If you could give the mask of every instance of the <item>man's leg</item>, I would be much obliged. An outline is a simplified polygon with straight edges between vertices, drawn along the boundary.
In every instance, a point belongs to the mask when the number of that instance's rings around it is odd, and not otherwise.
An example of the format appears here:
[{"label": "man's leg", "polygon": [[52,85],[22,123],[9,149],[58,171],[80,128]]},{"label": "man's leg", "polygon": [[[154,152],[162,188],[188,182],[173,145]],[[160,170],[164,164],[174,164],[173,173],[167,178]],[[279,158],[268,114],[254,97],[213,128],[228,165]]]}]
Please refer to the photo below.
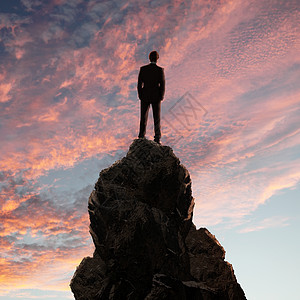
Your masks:
[{"label": "man's leg", "polygon": [[151,104],[146,101],[141,100],[140,119],[140,129],[138,137],[140,138],[144,138],[145,136],[147,123],[148,115],[150,105]]},{"label": "man's leg", "polygon": [[161,106],[161,102],[159,101],[160,102],[152,103],[153,116],[154,122],[155,137],[154,135],[154,140],[159,142],[161,137],[161,133],[160,118]]}]

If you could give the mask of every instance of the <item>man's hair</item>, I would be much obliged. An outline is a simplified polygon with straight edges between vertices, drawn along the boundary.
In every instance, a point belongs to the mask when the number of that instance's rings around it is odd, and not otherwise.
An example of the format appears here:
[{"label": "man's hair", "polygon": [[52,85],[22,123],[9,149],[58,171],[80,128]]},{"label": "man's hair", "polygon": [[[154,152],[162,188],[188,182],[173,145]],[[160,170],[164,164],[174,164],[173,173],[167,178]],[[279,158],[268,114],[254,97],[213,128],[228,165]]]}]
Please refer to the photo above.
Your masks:
[{"label": "man's hair", "polygon": [[159,57],[159,55],[157,51],[153,51],[149,54],[149,58],[151,62],[157,62],[157,61]]}]

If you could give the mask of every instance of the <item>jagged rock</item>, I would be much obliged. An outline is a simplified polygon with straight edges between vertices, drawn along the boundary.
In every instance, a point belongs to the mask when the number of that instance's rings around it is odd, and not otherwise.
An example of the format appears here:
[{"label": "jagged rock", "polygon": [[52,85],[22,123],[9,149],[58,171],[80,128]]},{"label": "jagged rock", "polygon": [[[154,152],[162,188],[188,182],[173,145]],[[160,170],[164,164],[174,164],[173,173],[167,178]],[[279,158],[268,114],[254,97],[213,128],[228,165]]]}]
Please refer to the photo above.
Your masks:
[{"label": "jagged rock", "polygon": [[231,265],[224,261],[225,251],[211,234],[205,229],[196,230],[192,222],[192,217],[194,202],[192,195],[190,174],[174,154],[171,148],[167,146],[162,146],[146,139],[136,139],[132,143],[126,156],[108,168],[101,171],[100,176],[90,197],[88,207],[90,218],[90,231],[96,248],[93,258],[84,258],[74,275],[70,285],[76,300],[106,300],[172,299],[205,299],[209,300],[218,299],[246,299],[235,278]]},{"label": "jagged rock", "polygon": [[214,290],[220,299],[226,299],[235,300],[246,299],[243,291],[237,281],[231,264],[225,261],[225,251],[216,238],[205,228],[196,229],[196,228],[193,224],[185,241],[188,250],[190,261],[190,274],[199,282],[203,282],[210,288]]},{"label": "jagged rock", "polygon": [[113,203],[117,201],[126,200],[146,203],[151,207],[160,209],[166,216],[176,219],[183,235],[187,234],[191,222],[194,203],[191,190],[191,180],[188,171],[174,154],[171,148],[167,146],[161,146],[154,142],[144,139],[136,139],[131,145],[126,156],[108,168],[101,171],[99,179],[95,186],[95,190],[91,196],[89,204],[89,212],[99,205]]}]

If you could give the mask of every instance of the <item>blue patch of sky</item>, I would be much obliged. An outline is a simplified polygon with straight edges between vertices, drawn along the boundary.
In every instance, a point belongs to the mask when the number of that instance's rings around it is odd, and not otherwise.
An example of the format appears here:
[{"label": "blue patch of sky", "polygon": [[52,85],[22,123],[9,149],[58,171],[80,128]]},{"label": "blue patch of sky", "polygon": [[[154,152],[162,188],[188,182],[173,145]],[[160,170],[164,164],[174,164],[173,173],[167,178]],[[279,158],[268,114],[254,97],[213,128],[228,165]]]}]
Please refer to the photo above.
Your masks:
[{"label": "blue patch of sky", "polygon": [[78,191],[90,185],[94,186],[94,185],[98,179],[100,171],[108,167],[117,160],[121,159],[126,154],[123,150],[119,150],[114,153],[101,155],[83,161],[70,168],[65,169],[51,170],[44,176],[40,177],[38,181],[40,185],[45,186],[45,190],[50,189],[48,187],[55,188],[56,193],[64,192],[68,191],[75,192],[74,188]]},{"label": "blue patch of sky", "polygon": [[26,11],[26,7],[21,3],[23,2],[19,0],[15,0],[3,1],[4,0],[0,1],[0,13],[3,13],[16,14],[20,16],[26,16],[30,14],[30,13]]},{"label": "blue patch of sky", "polygon": [[[110,92],[106,94],[104,100],[106,101],[105,104],[108,107],[115,107],[115,108],[119,106],[120,104],[120,102],[118,100],[119,97],[118,94],[121,90],[122,89],[118,86],[113,86],[115,87],[112,87]],[[101,98],[103,99],[102,96]]]},{"label": "blue patch of sky", "polygon": [[[271,299],[277,300],[286,299],[294,299],[298,293],[297,289],[298,285],[298,272],[300,265],[300,258],[297,251],[300,247],[299,233],[300,225],[300,184],[292,188],[284,189],[278,192],[269,199],[249,216],[245,218],[245,224],[240,225],[232,228],[223,223],[215,226],[211,226],[209,229],[217,238],[226,250],[226,260],[232,263],[238,280],[245,292],[248,299],[260,300]],[[240,232],[242,229],[259,225],[264,220],[278,217],[287,218],[286,226],[280,225],[245,233]],[[273,286],[281,286],[277,289]]]}]

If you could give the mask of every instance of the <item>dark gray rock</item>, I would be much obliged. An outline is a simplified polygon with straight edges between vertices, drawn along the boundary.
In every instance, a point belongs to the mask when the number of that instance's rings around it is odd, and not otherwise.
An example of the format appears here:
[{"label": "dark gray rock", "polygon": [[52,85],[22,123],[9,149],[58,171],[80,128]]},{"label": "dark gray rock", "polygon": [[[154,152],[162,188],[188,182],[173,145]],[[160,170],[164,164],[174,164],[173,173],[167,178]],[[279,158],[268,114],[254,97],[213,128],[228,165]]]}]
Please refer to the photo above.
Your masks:
[{"label": "dark gray rock", "polygon": [[196,228],[193,224],[185,241],[190,261],[190,272],[197,282],[202,282],[206,284],[206,286],[214,290],[219,299],[226,299],[235,300],[246,299],[243,291],[239,284],[238,284],[231,264],[225,261],[225,251],[216,238],[205,228],[196,229]]},{"label": "dark gray rock", "polygon": [[167,146],[162,146],[146,139],[136,139],[132,143],[126,156],[108,168],[101,171],[100,176],[89,199],[88,209],[90,217],[90,230],[96,249],[93,257],[84,258],[74,275],[71,282],[71,287],[76,300],[100,300],[109,299],[113,300],[136,299],[176,299],[246,299],[242,290],[235,279],[231,265],[224,261],[225,252],[215,238],[205,229],[196,230],[192,222],[192,217],[194,202],[192,195],[190,174],[174,154],[171,148]]}]

